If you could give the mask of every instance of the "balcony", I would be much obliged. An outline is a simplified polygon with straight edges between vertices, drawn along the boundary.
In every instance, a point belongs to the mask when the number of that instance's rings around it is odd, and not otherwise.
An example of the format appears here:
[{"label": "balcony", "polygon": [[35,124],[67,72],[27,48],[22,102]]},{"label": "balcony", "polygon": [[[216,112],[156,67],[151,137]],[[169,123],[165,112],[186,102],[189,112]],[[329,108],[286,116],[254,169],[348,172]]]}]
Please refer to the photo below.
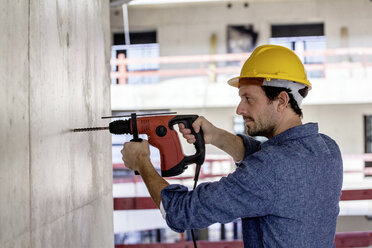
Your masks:
[{"label": "balcony", "polygon": [[[126,58],[122,53],[116,58],[111,59],[111,65],[115,70],[111,72],[112,82],[118,82],[111,85],[112,110],[139,109],[190,108],[234,107],[238,103],[237,93],[235,89],[226,85],[226,81],[230,78],[239,75],[241,67],[250,54],[249,53],[236,54],[199,55],[191,56],[172,56],[141,58]],[[305,64],[305,68],[313,85],[313,89],[303,103],[307,105],[320,104],[338,104],[371,103],[372,82],[370,83],[372,76],[372,48],[342,48],[319,51],[309,51],[297,54],[302,58],[321,58],[322,63],[316,64]],[[155,66],[150,70],[138,70],[142,67],[149,64]],[[148,78],[152,78],[151,83],[145,83],[149,82]],[[135,78],[136,84],[131,83]],[[137,68],[129,71],[128,68]]]}]

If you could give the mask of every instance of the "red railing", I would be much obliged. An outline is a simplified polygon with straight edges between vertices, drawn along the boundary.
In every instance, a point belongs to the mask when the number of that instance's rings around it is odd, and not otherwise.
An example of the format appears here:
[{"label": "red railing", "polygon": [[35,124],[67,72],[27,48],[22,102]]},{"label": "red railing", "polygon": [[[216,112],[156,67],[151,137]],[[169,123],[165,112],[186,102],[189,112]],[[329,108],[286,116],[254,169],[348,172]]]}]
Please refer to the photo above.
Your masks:
[{"label": "red railing", "polygon": [[343,201],[363,200],[372,200],[372,189],[360,189],[356,190],[343,190],[342,193],[340,200]]},{"label": "red railing", "polygon": [[338,233],[336,234],[335,241],[336,248],[351,247],[369,247],[372,243],[372,231],[366,231],[362,232],[356,232]]},{"label": "red railing", "polygon": [[[360,160],[361,163],[372,161],[372,153],[366,153],[364,154],[345,154],[342,156],[344,161],[344,166],[351,160]],[[214,159],[208,158],[205,160],[204,164],[210,166],[210,171],[213,171],[213,167],[222,162],[229,162],[234,165],[234,161],[229,157],[225,158]],[[344,174],[360,173],[366,176],[372,176],[372,167],[366,167],[359,169],[345,169]],[[113,179],[113,183],[135,183],[142,182],[141,177],[133,176],[133,177]],[[221,177],[225,175],[220,174],[204,173],[202,169],[199,178],[201,179],[206,178],[217,177]],[[123,163],[113,163],[113,170],[124,170],[126,169]],[[188,176],[180,176],[176,177],[171,177],[166,179],[171,180],[175,179],[178,180],[183,180],[192,179],[192,176],[186,177]]]},{"label": "red railing", "polygon": [[[121,198],[114,198],[114,210],[136,210],[153,209],[157,209],[157,207],[150,197],[125,197]],[[372,189],[363,189],[359,190],[343,190],[342,193],[340,201],[364,200],[372,200]]]},{"label": "red railing", "polygon": [[[366,231],[362,232],[357,232],[337,233],[335,239],[336,248],[347,247],[367,247],[372,245],[372,231]],[[150,197],[131,197],[127,198],[114,198],[114,210],[134,210],[157,209],[157,207]],[[185,248],[192,248],[193,244],[190,242],[183,242],[181,243],[171,243],[167,244],[161,243],[132,245],[116,245],[115,248]],[[342,192],[341,201],[360,200],[372,200],[372,189],[366,189],[364,190],[343,190]],[[216,242],[198,241],[198,247],[202,248],[235,247],[243,247],[242,241],[222,241]]]},{"label": "red railing", "polygon": [[[213,169],[213,167],[222,162],[228,162],[232,164],[234,164],[234,162],[232,158],[228,157],[224,158],[214,159],[208,159],[210,158],[205,159],[203,167],[208,166],[209,166],[211,172]],[[116,178],[113,180],[114,184],[117,183],[135,183],[142,182],[142,178],[139,176],[134,175],[133,177],[123,178]],[[224,174],[218,174],[206,173],[205,174],[203,170],[200,171],[199,179],[215,177],[221,177],[226,175]],[[186,180],[195,178],[192,176],[187,176],[181,175],[182,176],[172,177],[168,177],[167,179],[168,181],[177,180]],[[113,164],[113,169],[118,170],[124,170],[126,169],[123,163],[119,163],[121,164]]]},{"label": "red railing", "polygon": [[[124,54],[118,54],[117,59],[111,59],[111,65],[117,66],[117,71],[111,71],[111,79],[118,79],[119,84],[126,84],[128,77],[148,76],[171,77],[200,76],[207,76],[221,74],[239,74],[241,67],[245,60],[249,57],[250,53],[241,53],[239,54],[227,54],[205,55],[179,56],[169,56],[146,58],[126,58]],[[372,67],[372,60],[369,58],[372,53],[372,48],[341,48],[337,49],[331,49],[320,51],[307,51],[297,54],[302,57],[324,57],[323,62],[318,64],[305,64],[306,71],[321,71],[324,77],[327,69],[332,69],[337,68],[341,69],[364,68],[365,73],[367,67]],[[148,71],[128,71],[126,67],[130,65],[151,64],[185,64],[184,69],[163,69]],[[238,62],[239,66],[232,66],[226,65],[222,67],[217,67],[217,62],[234,62]],[[338,62],[329,62],[331,57],[339,57]],[[197,65],[196,68],[190,68],[190,64]],[[355,57],[359,58],[355,62]],[[341,59],[341,56],[346,57]]]},{"label": "red railing", "polygon": [[[125,245],[115,245],[115,248],[193,248],[194,246],[192,242],[181,242],[179,243],[157,243],[147,244]],[[197,244],[198,248],[243,248],[243,244],[241,240],[237,241],[220,241],[216,242],[202,241],[197,241]]]},{"label": "red railing", "polygon": [[[335,244],[336,248],[357,247],[369,247],[372,243],[372,231],[365,231],[363,232],[356,232],[340,233],[336,233],[335,238]],[[181,242],[179,243],[160,243],[144,244],[122,245],[115,245],[115,248],[192,248],[194,247],[192,242]],[[242,248],[244,243],[240,240],[236,240],[234,241],[220,241],[216,242],[202,241],[197,241],[198,248]]]}]

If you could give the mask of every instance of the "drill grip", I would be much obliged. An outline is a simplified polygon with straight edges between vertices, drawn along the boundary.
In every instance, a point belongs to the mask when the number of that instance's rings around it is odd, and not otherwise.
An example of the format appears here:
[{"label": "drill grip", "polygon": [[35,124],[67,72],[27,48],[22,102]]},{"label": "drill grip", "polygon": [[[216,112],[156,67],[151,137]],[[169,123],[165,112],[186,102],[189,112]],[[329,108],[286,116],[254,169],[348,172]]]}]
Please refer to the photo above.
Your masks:
[{"label": "drill grip", "polygon": [[195,163],[197,165],[203,165],[205,158],[205,145],[203,133],[202,129],[197,133],[193,130],[192,124],[198,117],[198,115],[178,115],[171,119],[168,124],[169,128],[173,130],[173,126],[180,123],[183,123],[185,127],[190,129],[192,134],[195,136],[196,140],[194,144],[196,152],[195,155],[185,156],[180,163],[170,170],[166,171],[162,171],[162,176],[173,176],[181,174],[187,167],[187,165]]},{"label": "drill grip", "polygon": [[196,151],[195,155],[187,156],[184,159],[187,164],[195,163],[198,165],[200,165],[204,163],[205,155],[205,144],[203,132],[201,128],[199,132],[197,134],[194,130],[192,126],[193,122],[198,118],[198,115],[179,115],[177,116],[171,120],[169,126],[173,126],[174,124],[183,123],[185,127],[191,130],[191,134],[195,135],[196,140],[194,144]]}]

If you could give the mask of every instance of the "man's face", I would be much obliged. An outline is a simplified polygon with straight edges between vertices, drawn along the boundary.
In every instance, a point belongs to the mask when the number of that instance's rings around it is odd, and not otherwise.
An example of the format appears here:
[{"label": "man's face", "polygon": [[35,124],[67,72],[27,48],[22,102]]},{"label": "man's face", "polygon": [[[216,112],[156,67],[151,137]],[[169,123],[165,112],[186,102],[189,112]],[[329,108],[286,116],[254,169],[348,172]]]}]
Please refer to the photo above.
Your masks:
[{"label": "man's face", "polygon": [[264,136],[269,138],[273,137],[278,117],[274,102],[270,102],[260,85],[244,84],[239,87],[239,95],[241,99],[236,111],[237,115],[242,115],[248,130],[248,134],[251,136]]}]

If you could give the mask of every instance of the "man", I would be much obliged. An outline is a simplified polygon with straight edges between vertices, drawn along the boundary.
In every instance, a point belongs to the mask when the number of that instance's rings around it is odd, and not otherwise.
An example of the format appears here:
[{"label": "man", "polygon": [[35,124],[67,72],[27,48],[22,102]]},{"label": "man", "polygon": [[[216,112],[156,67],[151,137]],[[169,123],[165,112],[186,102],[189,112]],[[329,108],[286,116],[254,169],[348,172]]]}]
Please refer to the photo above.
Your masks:
[{"label": "man", "polygon": [[[226,223],[238,218],[242,218],[242,226],[244,247],[312,247],[317,248],[334,247],[334,239],[339,208],[338,204],[341,193],[343,171],[341,155],[337,144],[328,136],[318,133],[318,127],[316,123],[301,124],[302,110],[298,107],[312,85],[307,79],[303,65],[297,56],[290,50],[281,46],[267,45],[256,48],[243,66],[240,76],[229,80],[229,84],[239,88],[240,103],[237,108],[237,114],[243,115],[249,136],[266,136],[268,141],[261,143],[250,137],[243,135],[237,136],[216,127],[201,116],[192,125],[196,132],[203,128],[205,143],[214,145],[231,155],[237,163],[237,170],[217,182],[202,183],[193,192],[180,185],[169,185],[154,169],[149,158],[149,150],[147,140],[140,143],[126,143],[122,151],[124,164],[130,169],[139,171],[153,199],[162,211],[169,226],[178,233],[190,229],[204,228],[216,222]],[[190,144],[196,141],[190,130],[180,125],[180,131]]]}]

